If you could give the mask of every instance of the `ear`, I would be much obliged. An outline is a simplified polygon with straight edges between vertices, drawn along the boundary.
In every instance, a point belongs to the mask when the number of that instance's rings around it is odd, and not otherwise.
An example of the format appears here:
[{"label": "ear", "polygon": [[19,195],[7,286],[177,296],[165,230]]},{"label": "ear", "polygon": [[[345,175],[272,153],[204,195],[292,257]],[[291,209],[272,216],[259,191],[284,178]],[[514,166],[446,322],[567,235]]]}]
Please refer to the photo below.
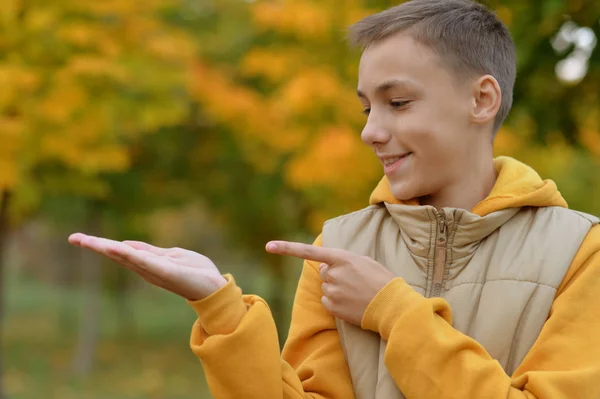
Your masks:
[{"label": "ear", "polygon": [[473,107],[471,111],[471,118],[473,123],[478,124],[485,124],[493,122],[500,108],[502,96],[501,90],[497,81],[492,75],[485,75],[477,79],[473,84]]}]

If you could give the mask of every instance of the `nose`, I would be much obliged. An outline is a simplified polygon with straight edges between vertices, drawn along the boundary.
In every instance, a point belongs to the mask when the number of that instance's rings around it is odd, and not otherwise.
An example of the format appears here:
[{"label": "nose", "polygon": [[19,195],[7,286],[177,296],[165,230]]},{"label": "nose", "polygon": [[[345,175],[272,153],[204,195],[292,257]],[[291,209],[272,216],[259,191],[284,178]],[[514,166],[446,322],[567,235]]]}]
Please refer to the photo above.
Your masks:
[{"label": "nose", "polygon": [[379,118],[377,118],[375,114],[371,112],[363,129],[361,135],[361,140],[366,144],[370,146],[375,146],[379,144],[384,144],[388,142],[390,138],[390,135],[388,131],[385,127],[383,121]]}]

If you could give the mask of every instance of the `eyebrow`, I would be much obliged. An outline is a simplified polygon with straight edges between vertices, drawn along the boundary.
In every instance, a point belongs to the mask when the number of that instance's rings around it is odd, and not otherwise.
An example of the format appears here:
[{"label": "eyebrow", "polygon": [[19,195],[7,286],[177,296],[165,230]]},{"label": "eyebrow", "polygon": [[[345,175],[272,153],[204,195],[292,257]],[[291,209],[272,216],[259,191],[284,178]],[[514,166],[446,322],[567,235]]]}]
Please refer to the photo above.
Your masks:
[{"label": "eyebrow", "polygon": [[[385,81],[378,85],[375,90],[376,93],[382,93],[387,91],[393,88],[399,87],[408,88],[413,88],[416,86],[412,82],[402,79],[392,79]],[[362,91],[358,90],[357,89],[357,96],[363,98],[368,98]]]}]

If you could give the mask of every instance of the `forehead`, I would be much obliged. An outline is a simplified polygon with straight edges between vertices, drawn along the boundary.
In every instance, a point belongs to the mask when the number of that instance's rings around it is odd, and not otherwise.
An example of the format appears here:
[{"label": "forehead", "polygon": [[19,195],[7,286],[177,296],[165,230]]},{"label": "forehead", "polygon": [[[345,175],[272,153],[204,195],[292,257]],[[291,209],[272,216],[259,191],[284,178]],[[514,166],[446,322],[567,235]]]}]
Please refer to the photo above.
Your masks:
[{"label": "forehead", "polygon": [[370,90],[384,81],[397,80],[412,82],[416,85],[425,87],[438,80],[449,77],[447,71],[442,67],[440,58],[428,47],[415,41],[409,34],[397,34],[370,45],[362,54],[359,66],[359,90],[364,92]]}]

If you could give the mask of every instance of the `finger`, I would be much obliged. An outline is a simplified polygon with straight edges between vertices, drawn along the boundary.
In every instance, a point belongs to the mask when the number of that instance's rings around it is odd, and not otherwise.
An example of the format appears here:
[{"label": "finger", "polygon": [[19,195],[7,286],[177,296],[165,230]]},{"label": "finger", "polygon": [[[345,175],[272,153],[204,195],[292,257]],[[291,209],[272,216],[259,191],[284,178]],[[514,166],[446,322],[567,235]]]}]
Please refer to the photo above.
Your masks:
[{"label": "finger", "polygon": [[157,286],[164,288],[163,276],[164,266],[157,264],[154,252],[138,249],[121,242],[77,233],[69,236],[69,242],[87,249],[92,250],[114,261],[124,267],[135,272],[145,280]]},{"label": "finger", "polygon": [[123,242],[123,243],[135,249],[147,251],[159,256],[164,255],[167,253],[168,249],[163,248],[154,246],[150,244],[143,242],[139,241],[128,240],[124,241]]},{"label": "finger", "polygon": [[75,234],[71,234],[68,238],[68,242],[73,245],[80,246],[80,243],[81,241],[86,235],[82,233],[73,233]]},{"label": "finger", "polygon": [[143,251],[136,250],[121,242],[104,238],[84,235],[79,241],[79,246],[91,250],[109,258],[127,268],[135,271],[140,268],[144,267],[146,263]]},{"label": "finger", "polygon": [[106,256],[106,250],[111,247],[117,245],[124,245],[118,241],[108,239],[104,238],[87,235],[82,235],[81,237],[77,237],[78,245],[84,248],[90,249],[102,254]]},{"label": "finger", "polygon": [[344,251],[312,245],[294,242],[278,241],[272,241],[267,244],[266,249],[270,253],[293,256],[303,259],[326,263],[330,265],[336,263],[344,258]]},{"label": "finger", "polygon": [[323,262],[320,266],[320,268],[319,272],[321,280],[325,282],[326,280],[327,282],[328,266],[328,265],[324,263]]},{"label": "finger", "polygon": [[321,302],[322,304],[329,313],[332,313],[332,309],[333,305],[331,301],[328,297],[324,296],[321,297]]}]

